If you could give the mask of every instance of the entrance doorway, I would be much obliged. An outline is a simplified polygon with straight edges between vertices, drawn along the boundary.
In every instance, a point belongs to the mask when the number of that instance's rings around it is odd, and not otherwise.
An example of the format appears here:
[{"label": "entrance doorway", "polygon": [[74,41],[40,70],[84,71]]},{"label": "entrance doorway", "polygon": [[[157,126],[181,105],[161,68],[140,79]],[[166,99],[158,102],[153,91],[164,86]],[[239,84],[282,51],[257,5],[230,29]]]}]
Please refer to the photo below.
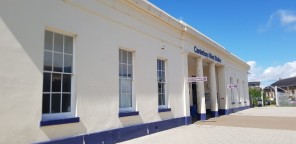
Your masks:
[{"label": "entrance doorway", "polygon": [[191,92],[192,105],[190,107],[190,114],[192,118],[192,121],[193,123],[197,121],[198,120],[197,117],[197,86],[196,82],[192,82],[194,83],[191,83],[191,90],[190,94]]}]

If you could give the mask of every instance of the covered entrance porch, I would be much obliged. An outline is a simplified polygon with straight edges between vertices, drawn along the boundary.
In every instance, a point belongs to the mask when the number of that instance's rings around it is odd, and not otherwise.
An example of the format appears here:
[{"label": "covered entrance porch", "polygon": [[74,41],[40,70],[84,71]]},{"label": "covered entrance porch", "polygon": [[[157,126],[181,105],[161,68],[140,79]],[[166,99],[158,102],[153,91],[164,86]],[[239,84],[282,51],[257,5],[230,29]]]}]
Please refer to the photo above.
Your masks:
[{"label": "covered entrance porch", "polygon": [[200,120],[205,120],[212,117],[217,117],[219,114],[219,109],[225,106],[221,103],[220,96],[220,89],[225,87],[225,81],[223,80],[224,76],[224,66],[216,62],[209,59],[198,56],[194,54],[188,54],[187,58],[188,66],[188,77],[205,77],[208,79],[205,81],[188,82],[189,92],[190,113],[193,122]]}]

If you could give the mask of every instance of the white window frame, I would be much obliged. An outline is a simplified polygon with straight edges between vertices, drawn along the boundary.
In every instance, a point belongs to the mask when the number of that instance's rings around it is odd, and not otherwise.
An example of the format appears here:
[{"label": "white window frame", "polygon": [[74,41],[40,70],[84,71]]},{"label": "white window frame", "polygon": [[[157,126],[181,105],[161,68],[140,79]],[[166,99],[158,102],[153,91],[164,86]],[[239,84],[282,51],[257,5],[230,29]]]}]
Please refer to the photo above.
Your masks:
[{"label": "white window frame", "polygon": [[[132,69],[132,77],[130,78],[131,80],[132,85],[131,83],[132,92],[131,95],[132,95],[131,98],[131,107],[120,107],[120,102],[121,104],[120,98],[121,100],[121,93],[120,88],[119,86],[119,112],[131,112],[136,111],[136,103],[135,90],[135,86],[134,82],[135,78],[135,67],[134,69],[135,63],[134,65],[135,61],[135,51],[133,50],[123,48],[119,48],[118,52],[118,56],[119,62],[118,60],[118,65],[119,67],[121,63],[120,62],[120,53],[121,55],[120,51],[122,50],[123,51],[130,52],[132,56],[132,65],[131,63]],[[121,78],[120,75],[118,81],[120,87],[120,81]],[[119,73],[120,69],[120,67],[118,70]],[[128,63],[127,61],[127,65],[129,65]],[[124,77],[123,79],[125,79]]]},{"label": "white window frame", "polygon": [[[168,105],[168,79],[166,78],[168,78],[167,74],[168,76],[167,69],[167,59],[161,58],[157,58],[156,66],[157,68],[156,67],[157,77],[157,96],[158,108],[163,109],[170,107]],[[158,63],[159,59],[161,61],[163,61],[164,65],[164,71],[163,69],[165,75],[164,77],[165,81],[161,83],[164,83],[164,92],[165,104],[163,105],[159,105],[159,98],[158,83],[159,83],[158,78],[158,72],[161,71],[163,71],[158,69]]]},{"label": "white window frame", "polygon": [[[75,45],[75,41],[76,39],[74,34],[72,34],[54,29],[52,28],[48,28],[44,30],[44,36],[43,41],[44,39],[43,55],[45,51],[46,51],[54,53],[54,38],[53,39],[53,44],[52,51],[48,50],[45,49],[45,32],[47,31],[63,35],[63,52],[60,52],[62,54],[67,54],[64,50],[64,37],[67,36],[73,38],[72,57],[72,73],[56,72],[52,71],[48,71],[43,69],[43,73],[42,74],[44,78],[44,73],[59,74],[64,75],[62,74],[67,74],[71,75],[71,91],[67,94],[70,94],[71,99],[70,108],[70,112],[50,113],[43,114],[43,111],[42,114],[42,120],[51,120],[68,118],[72,118],[76,116],[76,104],[75,85],[75,56],[76,52]],[[52,92],[52,82],[50,85],[50,92],[43,92],[43,89],[42,92],[42,98],[43,100],[43,95],[44,93],[48,93],[53,94],[53,93],[57,93],[59,92]],[[52,68],[53,70],[54,58],[54,54],[52,56]],[[62,92],[63,82],[61,82],[61,92],[59,93],[65,93],[63,92]],[[50,101],[52,97],[53,96],[50,96]],[[41,110],[43,109],[43,104],[40,105],[42,105],[42,109]],[[43,61],[44,59],[44,54],[43,56]],[[63,65],[64,63],[64,58],[63,60]],[[62,105],[62,100],[61,102],[61,107]],[[50,107],[50,112],[51,110],[51,105]],[[43,66],[44,68],[44,64],[43,62]],[[55,52],[58,53],[60,53],[59,52]],[[63,81],[63,79],[60,80]],[[53,36],[54,37],[54,33]]]}]

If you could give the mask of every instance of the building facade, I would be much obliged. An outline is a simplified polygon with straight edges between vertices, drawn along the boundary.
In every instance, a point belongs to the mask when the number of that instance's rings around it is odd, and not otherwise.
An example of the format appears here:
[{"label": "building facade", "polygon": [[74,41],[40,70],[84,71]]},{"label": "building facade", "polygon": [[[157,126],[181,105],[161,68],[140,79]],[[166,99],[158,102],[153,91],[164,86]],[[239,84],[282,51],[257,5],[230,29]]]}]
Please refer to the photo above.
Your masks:
[{"label": "building facade", "polygon": [[291,78],[280,79],[277,81],[271,84],[272,87],[268,86],[269,87],[264,88],[264,92],[268,99],[269,98],[270,100],[274,100],[275,98],[275,93],[274,88],[271,88],[277,86],[279,88],[278,91],[284,93],[294,101],[295,101],[296,95],[296,77],[289,77]]},{"label": "building facade", "polygon": [[250,88],[261,89],[261,85],[260,84],[262,83],[255,81],[257,82],[248,82],[248,87]]},{"label": "building facade", "polygon": [[1,118],[0,143],[110,143],[114,143],[149,134],[191,123],[193,117],[203,121],[208,117],[214,117],[238,111],[249,107],[248,83],[247,74],[250,66],[232,54],[215,42],[182,21],[177,20],[147,1],[137,0],[91,0],[87,1],[71,0],[57,0],[43,1],[31,0],[23,1],[5,0],[0,2],[0,64],[0,92],[1,96],[0,107]]}]

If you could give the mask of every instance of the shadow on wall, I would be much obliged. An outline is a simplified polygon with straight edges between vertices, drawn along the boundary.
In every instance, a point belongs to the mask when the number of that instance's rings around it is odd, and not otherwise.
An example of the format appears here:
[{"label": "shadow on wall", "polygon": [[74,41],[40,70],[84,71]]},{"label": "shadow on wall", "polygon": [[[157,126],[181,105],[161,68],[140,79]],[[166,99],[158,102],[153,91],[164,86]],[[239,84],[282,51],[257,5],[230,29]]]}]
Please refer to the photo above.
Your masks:
[{"label": "shadow on wall", "polygon": [[[24,59],[24,52],[27,56],[27,58],[31,60],[30,63],[34,64],[37,70],[42,73],[43,56],[44,30],[45,29],[44,25],[44,21],[39,19],[35,19],[35,21],[25,19],[29,16],[37,18],[40,17],[40,13],[36,13],[36,11],[44,11],[40,5],[43,5],[44,2],[40,1],[35,3],[33,8],[31,3],[25,2],[20,2],[17,4],[13,4],[16,2],[10,1],[6,1],[7,5],[12,5],[15,7],[12,9],[6,6],[0,7],[0,25],[7,32],[3,35],[6,37],[7,43],[13,43],[6,49],[14,50],[14,53],[10,53],[10,58],[14,58],[13,62],[14,61],[19,61],[19,63],[23,63]],[[21,55],[23,59],[15,59]],[[26,12],[22,12],[22,10],[26,9]],[[16,18],[16,15],[18,15],[19,18]],[[32,67],[29,68],[32,70]],[[29,26],[26,25],[31,25]]]},{"label": "shadow on wall", "polygon": [[134,125],[141,124],[143,124],[143,121],[140,115],[135,115],[137,116],[133,116],[123,117],[119,118],[120,121],[123,127]]},{"label": "shadow on wall", "polygon": [[50,140],[62,138],[74,136],[87,133],[87,130],[85,126],[82,122],[78,122],[80,123],[63,124],[62,125],[48,126],[41,127],[41,129],[44,133]]},{"label": "shadow on wall", "polygon": [[173,119],[174,117],[173,113],[170,111],[169,112],[165,112],[159,113],[160,118],[163,122],[163,120]]}]

